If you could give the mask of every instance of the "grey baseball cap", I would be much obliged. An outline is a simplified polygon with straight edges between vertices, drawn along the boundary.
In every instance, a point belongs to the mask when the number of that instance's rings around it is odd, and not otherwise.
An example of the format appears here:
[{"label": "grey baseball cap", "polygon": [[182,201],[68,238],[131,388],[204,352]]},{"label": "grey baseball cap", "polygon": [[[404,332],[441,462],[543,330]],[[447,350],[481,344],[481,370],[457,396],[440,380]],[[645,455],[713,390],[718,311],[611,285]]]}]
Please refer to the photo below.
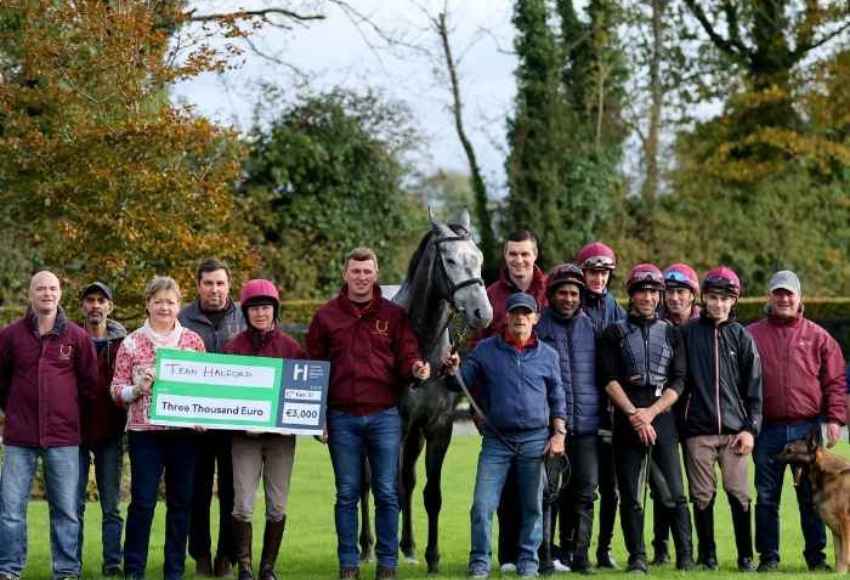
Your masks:
[{"label": "grey baseball cap", "polygon": [[783,270],[775,273],[771,278],[769,282],[769,292],[771,293],[779,289],[783,289],[793,293],[800,297],[801,293],[801,285],[798,276],[793,272],[789,270]]}]

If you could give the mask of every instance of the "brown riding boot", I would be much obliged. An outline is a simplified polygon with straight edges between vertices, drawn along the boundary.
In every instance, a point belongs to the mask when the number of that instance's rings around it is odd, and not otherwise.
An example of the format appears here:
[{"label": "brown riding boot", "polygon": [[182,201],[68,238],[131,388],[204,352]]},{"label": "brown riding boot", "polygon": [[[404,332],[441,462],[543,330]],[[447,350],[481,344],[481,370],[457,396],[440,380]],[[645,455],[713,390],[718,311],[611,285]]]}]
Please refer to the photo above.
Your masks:
[{"label": "brown riding boot", "polygon": [[236,548],[237,563],[238,569],[238,580],[253,580],[252,563],[252,526],[251,522],[245,522],[232,517],[233,536]]},{"label": "brown riding boot", "polygon": [[274,572],[275,563],[281,546],[286,520],[285,514],[280,521],[275,521],[267,520],[264,533],[263,544],[259,574],[259,580],[278,580]]}]

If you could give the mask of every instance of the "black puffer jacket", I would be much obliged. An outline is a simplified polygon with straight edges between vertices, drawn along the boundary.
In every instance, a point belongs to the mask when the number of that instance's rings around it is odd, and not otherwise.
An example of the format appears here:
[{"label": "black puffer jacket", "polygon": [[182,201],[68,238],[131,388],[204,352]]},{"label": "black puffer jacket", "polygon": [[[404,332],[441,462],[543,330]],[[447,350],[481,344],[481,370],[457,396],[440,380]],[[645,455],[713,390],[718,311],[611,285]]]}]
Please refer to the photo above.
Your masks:
[{"label": "black puffer jacket", "polygon": [[681,410],[680,435],[684,438],[702,435],[733,434],[745,430],[757,435],[762,423],[762,377],[761,362],[753,339],[741,324],[731,319],[717,326],[705,314],[681,327],[687,354],[687,375]]}]

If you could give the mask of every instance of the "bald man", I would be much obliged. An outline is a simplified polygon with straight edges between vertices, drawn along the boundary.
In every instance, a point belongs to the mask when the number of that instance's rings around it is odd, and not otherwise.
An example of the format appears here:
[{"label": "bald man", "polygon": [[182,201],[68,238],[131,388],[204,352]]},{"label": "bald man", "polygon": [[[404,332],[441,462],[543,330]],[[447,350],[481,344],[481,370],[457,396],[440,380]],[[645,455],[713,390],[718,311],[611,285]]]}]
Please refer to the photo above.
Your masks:
[{"label": "bald man", "polygon": [[78,578],[82,571],[77,547],[79,529],[77,489],[79,477],[80,399],[84,396],[91,397],[98,379],[95,349],[85,330],[68,320],[60,305],[62,292],[58,277],[46,270],[32,276],[29,293],[30,305],[23,317],[0,331],[0,403],[6,415],[3,465],[0,477],[0,580],[20,578],[26,563],[27,543],[26,514],[38,458],[42,460],[49,507],[53,577],[59,579]]}]

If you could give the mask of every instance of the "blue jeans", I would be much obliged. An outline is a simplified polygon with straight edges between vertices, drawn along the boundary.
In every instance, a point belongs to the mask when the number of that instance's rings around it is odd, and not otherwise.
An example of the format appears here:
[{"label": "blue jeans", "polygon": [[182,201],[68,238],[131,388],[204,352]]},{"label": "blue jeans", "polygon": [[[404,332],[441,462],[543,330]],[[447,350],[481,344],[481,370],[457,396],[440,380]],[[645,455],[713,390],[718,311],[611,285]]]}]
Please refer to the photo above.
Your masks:
[{"label": "blue jeans", "polygon": [[6,445],[3,468],[0,477],[0,571],[19,578],[25,566],[27,553],[27,509],[38,458],[42,458],[50,517],[50,532],[53,573],[54,577],[81,575],[81,564],[78,554],[79,520],[77,514],[78,501],[77,490],[79,475],[79,452],[77,446],[46,448],[21,447]]},{"label": "blue jeans", "polygon": [[131,466],[131,499],[127,517],[124,560],[126,576],[144,576],[148,553],[151,527],[158,496],[159,484],[164,470],[167,509],[164,550],[164,576],[166,580],[183,578],[192,500],[193,479],[197,450],[194,433],[184,429],[164,431],[129,431],[128,436],[129,451]]},{"label": "blue jeans", "polygon": [[374,499],[376,536],[375,554],[379,565],[395,568],[397,564],[399,507],[398,486],[398,466],[401,438],[401,419],[397,408],[393,407],[367,416],[357,416],[335,410],[328,411],[328,424],[329,448],[335,476],[336,490],[335,519],[338,542],[338,558],[340,567],[359,567],[357,506],[361,495],[363,458],[367,457],[371,471],[371,482]]},{"label": "blue jeans", "polygon": [[469,559],[469,570],[472,574],[489,573],[491,562],[491,532],[493,515],[499,504],[499,500],[509,469],[515,467],[521,513],[517,569],[518,575],[534,575],[539,571],[538,549],[542,540],[542,461],[548,433],[544,429],[540,437],[528,438],[515,442],[516,451],[509,448],[495,436],[485,434],[478,462],[473,503],[470,514],[471,522],[471,547]]},{"label": "blue jeans", "polygon": [[[787,464],[776,460],[774,456],[781,451],[788,442],[803,439],[814,429],[820,429],[819,421],[814,420],[792,424],[771,424],[765,423],[757,439],[754,451],[755,471],[755,482],[757,495],[755,512],[756,530],[756,547],[762,561],[779,561],[779,510],[784,474]],[[816,512],[813,501],[811,485],[807,477],[803,477],[795,489],[799,508],[801,524],[805,545],[803,554],[808,565],[812,566],[825,561],[826,536],[824,524]]]},{"label": "blue jeans", "polygon": [[78,552],[81,563],[84,538],[84,516],[86,505],[86,495],[90,466],[93,460],[95,471],[95,477],[102,514],[102,528],[101,532],[103,568],[120,566],[123,558],[121,543],[123,521],[119,508],[124,446],[123,448],[124,432],[119,433],[100,443],[89,446],[80,445],[80,474],[78,491],[80,531],[78,542]]}]

